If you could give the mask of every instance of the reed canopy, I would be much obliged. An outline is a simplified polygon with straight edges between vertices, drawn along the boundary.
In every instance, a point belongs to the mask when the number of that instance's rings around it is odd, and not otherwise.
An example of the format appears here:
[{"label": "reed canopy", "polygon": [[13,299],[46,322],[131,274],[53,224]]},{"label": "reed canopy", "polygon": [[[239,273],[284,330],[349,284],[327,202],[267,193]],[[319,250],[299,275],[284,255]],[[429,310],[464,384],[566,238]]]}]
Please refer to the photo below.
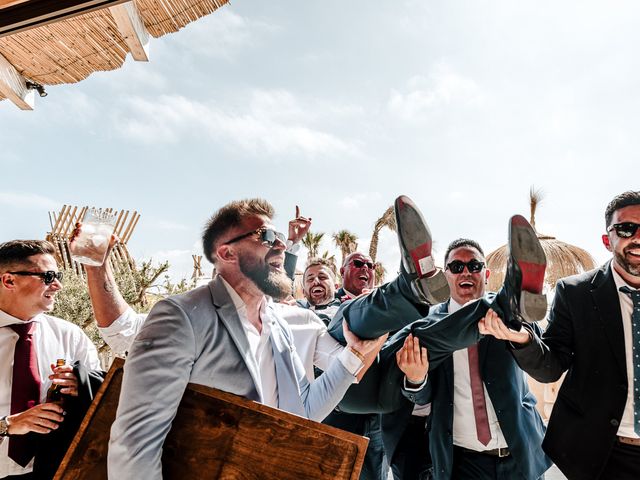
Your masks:
[{"label": "reed canopy", "polygon": [[[54,85],[78,82],[88,77],[92,72],[113,70],[122,67],[128,52],[132,51],[130,37],[134,31],[156,38],[179,30],[195,20],[212,13],[225,4],[229,0],[131,0],[127,6],[130,19],[131,30],[124,29],[114,16],[118,12],[113,8],[104,8],[0,37],[0,59],[4,58],[23,79],[42,85]],[[17,2],[8,0],[0,0],[0,15]],[[0,90],[0,100],[7,98]],[[215,43],[215,34],[210,40]]]}]

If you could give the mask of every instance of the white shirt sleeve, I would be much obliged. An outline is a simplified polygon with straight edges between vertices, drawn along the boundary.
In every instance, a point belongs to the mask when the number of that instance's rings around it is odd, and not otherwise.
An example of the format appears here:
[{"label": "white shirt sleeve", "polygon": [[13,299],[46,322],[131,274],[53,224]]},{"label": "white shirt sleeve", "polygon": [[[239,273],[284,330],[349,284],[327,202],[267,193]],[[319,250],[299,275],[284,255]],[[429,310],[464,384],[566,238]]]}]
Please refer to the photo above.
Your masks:
[{"label": "white shirt sleeve", "polygon": [[146,319],[147,314],[137,314],[130,307],[108,327],[100,328],[97,329],[104,340],[111,348],[115,352],[119,354],[123,354],[128,351],[133,341]]}]

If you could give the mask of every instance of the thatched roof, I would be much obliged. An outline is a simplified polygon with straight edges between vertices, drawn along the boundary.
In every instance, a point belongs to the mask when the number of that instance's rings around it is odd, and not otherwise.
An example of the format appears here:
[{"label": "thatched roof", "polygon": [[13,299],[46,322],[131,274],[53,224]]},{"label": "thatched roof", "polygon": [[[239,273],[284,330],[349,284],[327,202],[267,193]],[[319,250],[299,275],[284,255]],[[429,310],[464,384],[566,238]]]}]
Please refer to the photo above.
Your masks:
[{"label": "thatched roof", "polygon": [[[593,269],[596,264],[594,259],[588,252],[581,248],[558,240],[554,237],[536,232],[547,259],[547,267],[545,277],[545,282],[550,288],[554,288],[558,280],[565,277]],[[507,245],[503,245],[486,256],[487,266],[491,271],[488,287],[489,291],[497,291],[503,283],[508,253]],[[543,198],[541,192],[532,189],[530,193],[531,216],[530,223],[535,229],[535,215],[537,207]]]},{"label": "thatched roof", "polygon": [[[9,35],[0,38],[0,54],[4,56],[23,77],[44,85],[52,85],[77,82],[86,78],[93,72],[112,70],[121,67],[129,50],[123,36],[117,28],[114,18],[107,7],[99,10]],[[229,0],[134,0],[140,17],[150,35],[156,38],[166,34],[175,32],[190,23],[213,12]],[[4,98],[0,93],[0,100]]]}]

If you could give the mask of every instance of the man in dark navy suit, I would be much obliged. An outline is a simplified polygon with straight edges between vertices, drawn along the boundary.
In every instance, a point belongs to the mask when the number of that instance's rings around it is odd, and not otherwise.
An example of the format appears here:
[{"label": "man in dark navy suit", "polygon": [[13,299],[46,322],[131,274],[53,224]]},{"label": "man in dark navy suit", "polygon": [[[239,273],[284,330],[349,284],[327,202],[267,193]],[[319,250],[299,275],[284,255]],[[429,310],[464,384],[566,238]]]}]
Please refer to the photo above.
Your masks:
[{"label": "man in dark navy suit", "polygon": [[[542,420],[535,407],[536,400],[529,391],[524,374],[517,365],[504,340],[489,336],[483,338],[475,345],[456,351],[428,374],[425,387],[423,379],[429,365],[424,365],[422,378],[400,361],[414,340],[409,336],[398,361],[406,376],[405,384],[408,391],[413,391],[418,403],[431,402],[430,448],[433,464],[433,478],[440,480],[523,479],[532,480],[540,478],[552,464],[542,451],[541,445],[545,429]],[[438,314],[454,313],[469,302],[483,297],[490,272],[486,267],[484,253],[476,241],[459,238],[450,244],[445,255],[445,274],[451,293],[451,299],[432,308],[432,312]],[[416,359],[427,357],[421,353],[416,339]]]},{"label": "man in dark navy suit", "polygon": [[606,233],[601,237],[605,246],[614,257],[600,268],[561,280],[557,285],[548,327],[541,337],[533,330],[529,336],[509,331],[497,320],[486,325],[487,332],[523,345],[512,350],[522,368],[540,382],[554,382],[567,372],[552,412],[542,448],[569,479],[594,479],[637,480],[640,475],[640,191],[629,191],[614,197],[605,210]]}]

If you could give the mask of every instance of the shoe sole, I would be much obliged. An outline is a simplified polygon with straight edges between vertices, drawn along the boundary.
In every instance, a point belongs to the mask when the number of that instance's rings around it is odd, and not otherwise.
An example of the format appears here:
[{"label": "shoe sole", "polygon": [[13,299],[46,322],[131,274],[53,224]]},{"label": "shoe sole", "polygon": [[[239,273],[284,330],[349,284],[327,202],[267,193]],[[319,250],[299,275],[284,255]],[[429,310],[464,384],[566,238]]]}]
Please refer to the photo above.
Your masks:
[{"label": "shoe sole", "polygon": [[[435,263],[431,255],[432,245],[432,239],[431,234],[424,218],[411,199],[406,196],[402,195],[395,200],[394,207],[394,211],[400,244],[400,247],[403,253],[402,258],[405,269],[411,274],[417,275],[421,279],[431,274],[436,270]],[[410,256],[410,260],[406,257],[405,252]],[[413,228],[405,228],[410,225]]]},{"label": "shoe sole", "polygon": [[426,292],[426,301],[432,305],[444,302],[450,297],[450,290],[445,276],[443,272],[439,270],[435,274],[430,277],[421,277],[413,281],[421,285],[420,288],[422,292]]},{"label": "shoe sole", "polygon": [[520,313],[527,322],[535,322],[545,318],[547,311],[546,295],[542,294],[546,264],[546,256],[535,232],[527,220],[518,214],[510,218],[509,239],[510,255],[518,266],[522,274],[520,305]]}]

